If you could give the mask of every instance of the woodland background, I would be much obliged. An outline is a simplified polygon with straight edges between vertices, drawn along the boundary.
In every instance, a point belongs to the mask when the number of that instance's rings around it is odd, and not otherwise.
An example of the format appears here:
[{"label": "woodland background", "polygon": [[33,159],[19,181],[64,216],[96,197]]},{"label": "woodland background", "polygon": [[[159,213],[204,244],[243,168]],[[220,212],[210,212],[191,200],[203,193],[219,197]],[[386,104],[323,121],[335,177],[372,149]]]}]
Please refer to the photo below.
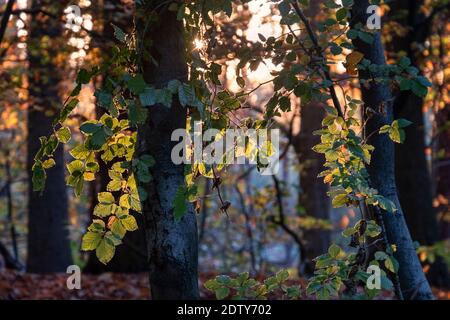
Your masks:
[{"label": "woodland background", "polygon": [[[80,67],[93,66],[108,58],[115,41],[112,23],[128,33],[133,29],[133,1],[98,0],[58,1],[58,6],[79,5],[82,15],[82,26],[70,24],[75,17],[70,14],[59,16],[51,1],[0,1],[1,21],[0,30],[0,299],[147,299],[149,294],[143,228],[128,234],[109,265],[102,265],[93,254],[80,251],[80,242],[97,200],[96,195],[108,183],[108,172],[104,169],[79,198],[73,197],[73,191],[64,183],[64,169],[71,156],[61,148],[56,154],[57,164],[48,176],[49,189],[42,195],[30,192],[31,179],[29,175],[34,155],[39,146],[39,137],[47,133],[52,117],[70,91]],[[326,186],[317,176],[322,169],[323,157],[310,149],[319,141],[311,133],[320,128],[322,110],[317,106],[303,108],[293,99],[294,109],[276,119],[283,134],[281,171],[275,176],[260,176],[253,166],[234,166],[223,176],[222,195],[231,203],[226,216],[221,210],[221,204],[212,190],[212,180],[205,179],[199,186],[202,200],[196,203],[199,238],[199,270],[202,283],[218,274],[234,274],[246,271],[259,279],[283,269],[288,269],[294,282],[301,283],[314,272],[314,258],[326,251],[332,241],[340,244],[342,231],[359,217],[352,209],[332,209]],[[424,270],[438,298],[448,300],[450,253],[450,95],[450,29],[448,1],[417,0],[413,1],[393,1],[383,7],[383,38],[389,62],[406,55],[433,84],[425,99],[404,93],[395,102],[397,115],[415,123],[406,129],[406,142],[396,146],[396,177],[401,203]],[[217,39],[221,41],[210,50],[223,61],[222,81],[231,92],[239,91],[235,70],[242,56],[260,48],[261,38],[278,37],[284,32],[278,24],[279,14],[270,1],[254,0],[246,4],[236,3],[232,17],[220,16]],[[270,65],[250,63],[242,78],[256,91],[246,102],[257,118],[273,92],[273,85],[259,86],[271,78]],[[81,102],[69,120],[73,143],[80,139],[79,123],[102,115],[102,109],[96,105],[93,85],[85,85],[81,93]],[[77,264],[83,269],[82,290],[69,291],[65,286],[67,276],[64,272],[69,264]],[[323,1],[313,1],[308,16],[320,18],[323,13],[320,7]],[[195,47],[202,51],[211,46],[199,39]],[[47,253],[36,249],[41,242],[46,242]],[[336,75],[345,71],[344,65],[336,65]],[[202,297],[213,296],[200,285]],[[229,115],[237,120],[249,111]],[[345,89],[359,91],[349,83],[344,83]],[[63,251],[55,258],[44,255]]]}]

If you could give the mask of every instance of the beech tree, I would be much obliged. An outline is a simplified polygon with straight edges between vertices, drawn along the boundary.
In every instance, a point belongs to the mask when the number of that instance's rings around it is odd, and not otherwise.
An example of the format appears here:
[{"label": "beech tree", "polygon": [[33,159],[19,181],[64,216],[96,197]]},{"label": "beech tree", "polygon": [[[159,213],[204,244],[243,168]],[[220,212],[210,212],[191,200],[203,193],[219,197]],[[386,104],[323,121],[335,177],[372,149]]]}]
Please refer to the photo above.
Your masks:
[{"label": "beech tree", "polygon": [[[386,135],[374,135],[367,140],[375,147],[368,170],[372,185],[385,197],[393,202],[397,208],[397,212],[372,212],[375,216],[385,227],[386,237],[389,244],[395,244],[396,250],[394,254],[399,262],[399,278],[403,297],[407,299],[432,299],[433,295],[423,272],[412,241],[397,194],[395,175],[395,163],[394,142]],[[378,132],[384,126],[393,121],[394,117],[391,90],[387,84],[371,82],[369,86],[361,85],[365,108],[364,113],[367,120],[367,133]],[[386,66],[384,48],[381,42],[380,33],[375,33],[373,43],[369,44],[359,39],[354,40],[355,48],[374,64],[381,67]],[[354,18],[354,23],[365,23],[368,18],[367,9],[370,3],[366,0],[356,0],[352,10],[352,14]],[[381,72],[373,74],[368,71],[361,71],[361,78],[367,80],[374,77],[381,76]]]},{"label": "beech tree", "polygon": [[[421,90],[413,86],[410,91],[405,87],[400,87],[400,91],[396,94],[393,108],[395,117],[407,119],[413,123],[405,130],[406,138],[404,144],[398,144],[395,151],[396,159],[396,179],[399,193],[399,197],[413,240],[428,246],[432,245],[441,239],[439,232],[436,210],[433,206],[433,185],[431,178],[429,165],[426,158],[425,135],[425,128],[423,108],[425,99],[415,94],[413,90]],[[393,13],[400,13],[389,18],[406,29],[406,34],[401,37],[394,36],[387,47],[394,59],[399,52],[404,52],[410,60],[412,66],[419,68],[424,59],[417,48],[425,45],[425,41],[429,38],[435,20],[440,11],[445,11],[445,6],[440,6],[432,10],[429,18],[420,11],[425,1],[397,1],[390,6]],[[430,281],[434,284],[439,284],[449,287],[450,283],[447,267],[443,261],[442,257],[437,257],[437,261],[431,265],[429,276]]]},{"label": "beech tree", "polygon": [[[68,165],[68,183],[79,196],[87,182],[99,172],[98,157],[109,166],[107,191],[97,193],[98,203],[93,210],[93,219],[82,239],[82,250],[94,250],[101,263],[108,264],[126,234],[139,228],[132,212],[143,213],[148,250],[151,292],[154,299],[194,299],[198,297],[197,252],[197,229],[193,203],[200,199],[196,185],[200,177],[211,179],[221,212],[226,214],[231,204],[222,197],[220,174],[225,172],[228,163],[209,164],[197,159],[186,165],[176,164],[172,157],[173,148],[172,133],[178,129],[192,133],[194,121],[201,120],[206,128],[214,128],[223,134],[233,126],[229,112],[243,109],[254,90],[247,90],[242,74],[247,65],[257,66],[267,58],[274,64],[271,81],[274,90],[260,117],[248,117],[238,128],[261,130],[271,128],[281,113],[291,111],[291,97],[299,98],[305,107],[324,105],[324,114],[320,129],[312,133],[320,137],[312,150],[325,157],[324,169],[318,174],[328,186],[332,205],[337,208],[350,207],[359,212],[361,219],[343,231],[343,245],[331,244],[326,252],[316,258],[314,275],[308,281],[305,293],[324,300],[334,296],[371,299],[380,294],[382,289],[391,291],[400,299],[432,299],[433,295],[423,272],[410,236],[397,195],[394,168],[394,143],[404,142],[404,128],[410,124],[406,119],[393,119],[391,87],[407,80],[420,88],[419,95],[426,94],[429,83],[417,70],[403,64],[387,65],[379,33],[367,27],[369,2],[365,0],[343,0],[341,4],[325,1],[324,8],[331,18],[318,22],[315,30],[305,12],[310,2],[283,0],[275,4],[280,12],[280,24],[289,31],[278,38],[259,36],[261,44],[257,52],[248,51],[241,56],[236,71],[240,92],[234,93],[223,87],[220,78],[222,67],[209,52],[216,43],[217,30],[214,17],[218,14],[233,15],[232,1],[189,2],[138,0],[136,4],[136,32],[126,33],[116,25],[114,32],[118,42],[109,61],[89,69],[79,69],[75,86],[54,123],[53,132],[47,140],[43,138],[33,166],[35,189],[44,189],[46,167],[54,158],[51,140],[65,142],[68,130],[64,122],[77,104],[81,87],[100,75],[105,79],[96,90],[97,103],[106,111],[99,119],[86,121],[79,127],[84,139],[69,152],[74,159]],[[244,272],[236,277],[219,276],[204,285],[219,298],[263,298],[278,288],[289,298],[299,297],[300,289],[283,285],[290,273],[281,271],[261,284]],[[256,161],[258,170],[266,168],[263,159],[273,154],[271,142],[254,149],[247,142],[245,156]],[[379,268],[381,288],[366,287],[368,268]],[[339,77],[331,66],[333,60],[345,58],[346,78]],[[346,80],[362,92],[363,102],[352,92],[342,89],[342,95],[336,90]],[[203,40],[205,45],[193,46]],[[365,291],[355,290],[362,285]]]},{"label": "beech tree", "polygon": [[[150,272],[151,291],[153,299],[193,299],[198,298],[198,283],[197,266],[198,254],[196,217],[192,205],[188,206],[186,211],[181,219],[175,220],[173,203],[180,187],[185,186],[184,175],[184,165],[175,165],[171,159],[172,150],[176,143],[170,139],[175,129],[186,128],[187,110],[179,101],[173,100],[169,107],[159,104],[154,105],[149,114],[149,120],[139,128],[138,141],[140,154],[152,154],[155,162],[152,172],[153,181],[147,190],[149,195],[143,206],[143,212],[145,219]],[[137,45],[142,52],[143,58],[139,67],[143,74],[145,81],[158,89],[167,87],[170,81],[178,80],[184,84],[188,79],[188,67],[185,56],[186,49],[183,23],[177,18],[177,14],[164,8],[159,9],[155,2],[151,1],[137,8],[137,28],[138,32]],[[153,17],[156,21],[151,28],[147,27],[149,17]]]}]

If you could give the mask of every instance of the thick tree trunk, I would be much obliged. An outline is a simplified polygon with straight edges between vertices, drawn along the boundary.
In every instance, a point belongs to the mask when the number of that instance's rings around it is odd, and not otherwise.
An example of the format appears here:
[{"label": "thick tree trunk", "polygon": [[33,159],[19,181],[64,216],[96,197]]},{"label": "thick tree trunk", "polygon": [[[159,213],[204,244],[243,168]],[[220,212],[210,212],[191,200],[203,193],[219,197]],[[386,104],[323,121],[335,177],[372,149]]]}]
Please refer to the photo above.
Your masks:
[{"label": "thick tree trunk", "polygon": [[[300,184],[301,188],[298,199],[299,203],[305,210],[306,215],[319,219],[330,219],[330,202],[327,194],[328,188],[318,176],[323,169],[324,157],[311,149],[320,142],[320,137],[313,135],[313,131],[320,129],[323,116],[323,109],[321,105],[316,103],[301,106],[301,129],[299,134],[294,141],[294,148],[301,166],[300,177]],[[314,270],[314,264],[313,259],[326,252],[330,243],[330,232],[322,229],[303,230],[303,238],[305,242],[304,255],[301,263],[304,274],[313,274]]]},{"label": "thick tree trunk", "polygon": [[[439,240],[439,236],[436,211],[432,204],[433,198],[432,184],[428,165],[426,160],[425,147],[424,117],[423,112],[424,99],[415,95],[412,91],[406,91],[398,94],[394,102],[394,110],[395,118],[405,118],[413,123],[405,129],[407,139],[403,144],[396,144],[396,179],[400,202],[413,239],[423,245],[431,245]],[[394,37],[392,43],[387,47],[394,53],[402,51],[407,53],[411,60],[413,66],[419,67],[419,53],[414,51],[412,47],[413,43],[423,44],[429,34],[429,22],[424,21],[424,16],[420,11],[423,1],[398,0],[391,4],[391,9],[394,14],[401,11],[407,13],[403,16],[397,17],[396,22],[408,28],[406,36]],[[450,281],[445,263],[439,258],[431,267],[428,277],[432,284],[449,287]]]},{"label": "thick tree trunk", "polygon": [[[375,147],[371,163],[368,169],[373,187],[377,189],[379,193],[394,202],[398,210],[394,213],[383,212],[382,214],[387,236],[389,243],[397,245],[397,250],[394,254],[400,265],[398,273],[402,292],[405,299],[433,299],[433,295],[418,258],[407,226],[404,217],[403,211],[398,199],[395,181],[395,165],[394,144],[386,134],[374,134],[369,142]],[[393,120],[393,111],[390,88],[385,85],[371,83],[369,88],[362,85],[362,94],[366,109],[370,108],[378,112],[368,119],[366,132],[370,133],[375,131],[385,124],[390,124]],[[376,32],[373,44],[369,45],[359,40],[354,41],[355,48],[374,64],[382,65],[386,64],[380,34]],[[353,22],[365,25],[368,17],[366,13],[369,4],[367,0],[356,0],[353,9]],[[361,78],[367,78],[367,74],[361,73]]]},{"label": "thick tree trunk", "polygon": [[[171,108],[160,105],[151,106],[148,122],[139,129],[139,152],[152,155],[156,162],[152,172],[154,179],[149,188],[149,198],[144,204],[144,213],[146,229],[149,261],[151,294],[153,299],[195,299],[199,297],[197,268],[198,260],[196,215],[190,204],[186,213],[180,220],[176,221],[173,214],[173,203],[174,197],[179,187],[184,185],[184,165],[174,165],[171,159],[171,151],[176,142],[171,142],[171,135],[174,130],[186,127],[186,118],[187,110],[182,107],[175,95]],[[147,34],[143,34],[143,25],[151,14],[138,9],[137,18],[138,42],[152,44],[151,55],[158,61],[157,66],[144,55],[143,70],[146,81],[156,87],[165,87],[170,80],[177,79],[183,82],[187,82],[187,65],[185,59],[185,47],[183,37],[183,23],[177,20],[176,13],[168,11],[165,6],[158,15],[158,22],[152,24]]]},{"label": "thick tree trunk", "polygon": [[[71,250],[69,241],[67,199],[64,168],[64,150],[60,145],[54,155],[56,166],[48,170],[46,186],[41,194],[32,191],[31,173],[29,177],[28,228],[28,247],[27,268],[29,272],[41,273],[52,272],[65,272],[67,267],[72,264]],[[29,81],[30,105],[28,110],[27,169],[30,174],[34,161],[34,157],[40,146],[39,137],[49,135],[52,131],[52,117],[45,113],[56,113],[61,104],[61,100],[58,93],[58,86],[62,78],[56,60],[61,50],[62,23],[58,20],[41,14],[31,16],[30,33],[28,45],[29,65],[30,74]],[[64,4],[59,1],[57,6],[53,1],[32,1],[32,10],[38,10],[50,6],[58,8],[57,13],[58,17],[63,15]]]}]

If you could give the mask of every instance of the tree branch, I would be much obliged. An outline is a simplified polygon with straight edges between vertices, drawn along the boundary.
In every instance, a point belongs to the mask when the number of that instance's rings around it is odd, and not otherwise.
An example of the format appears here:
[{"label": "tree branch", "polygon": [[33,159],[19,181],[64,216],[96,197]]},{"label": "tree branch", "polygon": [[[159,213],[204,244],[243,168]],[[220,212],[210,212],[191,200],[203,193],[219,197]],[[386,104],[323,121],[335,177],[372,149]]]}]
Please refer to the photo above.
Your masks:
[{"label": "tree branch", "polygon": [[[305,26],[307,33],[315,48],[316,53],[324,60],[323,51],[308,19],[304,14],[302,10],[299,6],[297,1],[292,1],[291,4],[298,16]],[[341,108],[340,104],[334,85],[331,85],[329,88],[330,93],[334,106],[338,113],[340,117],[345,118]],[[325,79],[333,83],[333,81],[331,77],[330,72],[326,70],[322,70]]]}]

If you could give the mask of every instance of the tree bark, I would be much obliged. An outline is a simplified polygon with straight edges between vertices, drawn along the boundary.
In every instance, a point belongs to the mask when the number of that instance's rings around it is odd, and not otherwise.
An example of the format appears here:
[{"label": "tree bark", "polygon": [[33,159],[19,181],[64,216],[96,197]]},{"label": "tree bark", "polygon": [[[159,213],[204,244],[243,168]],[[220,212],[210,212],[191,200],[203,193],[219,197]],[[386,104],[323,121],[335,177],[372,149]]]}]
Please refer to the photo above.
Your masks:
[{"label": "tree bark", "polygon": [[[433,206],[433,191],[431,178],[425,152],[425,134],[423,109],[424,99],[415,95],[411,90],[398,93],[393,105],[395,118],[405,118],[413,123],[405,129],[406,137],[404,144],[396,144],[396,179],[399,197],[412,238],[423,245],[432,245],[439,240],[439,235],[436,210]],[[419,69],[420,59],[419,53],[412,48],[412,43],[423,44],[429,35],[430,21],[425,21],[425,16],[420,11],[423,1],[412,1],[400,0],[393,2],[390,6],[393,13],[400,12],[407,13],[393,20],[409,29],[406,36],[394,37],[392,42],[388,47],[393,53],[402,51],[407,53],[413,65]],[[427,275],[432,284],[446,287],[450,286],[450,280],[446,266],[442,258],[438,258],[436,262],[431,265],[430,271]]]},{"label": "tree bark", "polygon": [[[179,187],[184,185],[184,165],[175,165],[171,159],[171,151],[176,142],[171,142],[171,135],[174,130],[186,127],[187,109],[182,107],[175,95],[171,108],[160,105],[150,106],[150,114],[146,124],[139,129],[139,149],[141,153],[153,155],[156,163],[152,171],[154,179],[148,188],[149,196],[143,207],[146,229],[149,261],[151,294],[153,299],[195,299],[199,298],[197,266],[198,262],[197,229],[195,213],[192,206],[188,205],[188,210],[180,220],[176,221],[173,214],[173,199]],[[183,82],[187,81],[187,64],[185,58],[185,47],[183,35],[183,22],[177,20],[176,13],[169,11],[164,7],[158,14],[158,21],[153,23],[145,35],[144,26],[151,12],[138,7],[137,16],[138,43],[152,44],[150,55],[158,61],[157,66],[144,54],[142,68],[146,82],[158,88],[165,87],[170,80],[177,79]]]},{"label": "tree bark", "polygon": [[[330,202],[327,194],[328,188],[318,176],[323,169],[324,160],[322,156],[311,149],[320,142],[320,137],[313,135],[313,131],[321,129],[321,119],[323,119],[323,109],[320,104],[312,103],[301,107],[301,127],[299,135],[294,140],[294,148],[301,166],[300,179],[299,205],[304,207],[306,215],[319,219],[330,219]],[[326,252],[330,243],[330,232],[322,229],[303,230],[303,238],[305,242],[304,255],[301,262],[303,273],[311,275],[314,271],[314,264],[313,259]]]},{"label": "tree bark", "polygon": [[[423,272],[412,241],[397,194],[394,165],[395,161],[394,144],[386,134],[374,134],[368,141],[375,147],[371,163],[368,168],[372,186],[378,190],[380,194],[394,202],[397,208],[396,213],[383,212],[382,215],[388,242],[397,246],[397,250],[394,254],[400,265],[398,273],[402,292],[405,299],[415,299],[422,300],[434,298],[427,280]],[[393,122],[393,109],[390,89],[387,85],[371,83],[369,88],[361,84],[365,109],[370,108],[377,112],[367,120],[366,132],[370,133],[376,131],[384,125]],[[353,42],[357,51],[363,53],[365,58],[378,65],[386,64],[383,47],[380,34],[376,32],[373,44],[369,45],[359,40],[354,40]],[[352,20],[355,24],[359,22],[365,25],[368,17],[366,13],[369,4],[367,0],[356,0],[353,7]],[[367,74],[360,72],[360,78],[368,78]]]},{"label": "tree bark", "polygon": [[[29,92],[31,101],[28,111],[28,131],[27,144],[28,148],[27,163],[27,169],[29,173],[28,232],[28,247],[27,268],[28,272],[40,273],[55,272],[65,272],[67,267],[72,264],[68,227],[68,204],[65,181],[64,164],[64,151],[62,146],[58,147],[54,154],[56,166],[48,170],[46,185],[42,195],[32,191],[31,170],[34,161],[34,157],[40,146],[39,137],[49,135],[52,131],[52,117],[45,113],[55,114],[61,104],[61,99],[58,93],[58,86],[62,78],[59,65],[56,60],[61,50],[62,23],[58,20],[41,14],[31,16],[30,31],[28,44],[29,74]],[[52,6],[59,16],[63,16],[64,4],[60,2],[56,5],[53,1],[32,1],[32,9],[40,9],[44,6]]]}]

